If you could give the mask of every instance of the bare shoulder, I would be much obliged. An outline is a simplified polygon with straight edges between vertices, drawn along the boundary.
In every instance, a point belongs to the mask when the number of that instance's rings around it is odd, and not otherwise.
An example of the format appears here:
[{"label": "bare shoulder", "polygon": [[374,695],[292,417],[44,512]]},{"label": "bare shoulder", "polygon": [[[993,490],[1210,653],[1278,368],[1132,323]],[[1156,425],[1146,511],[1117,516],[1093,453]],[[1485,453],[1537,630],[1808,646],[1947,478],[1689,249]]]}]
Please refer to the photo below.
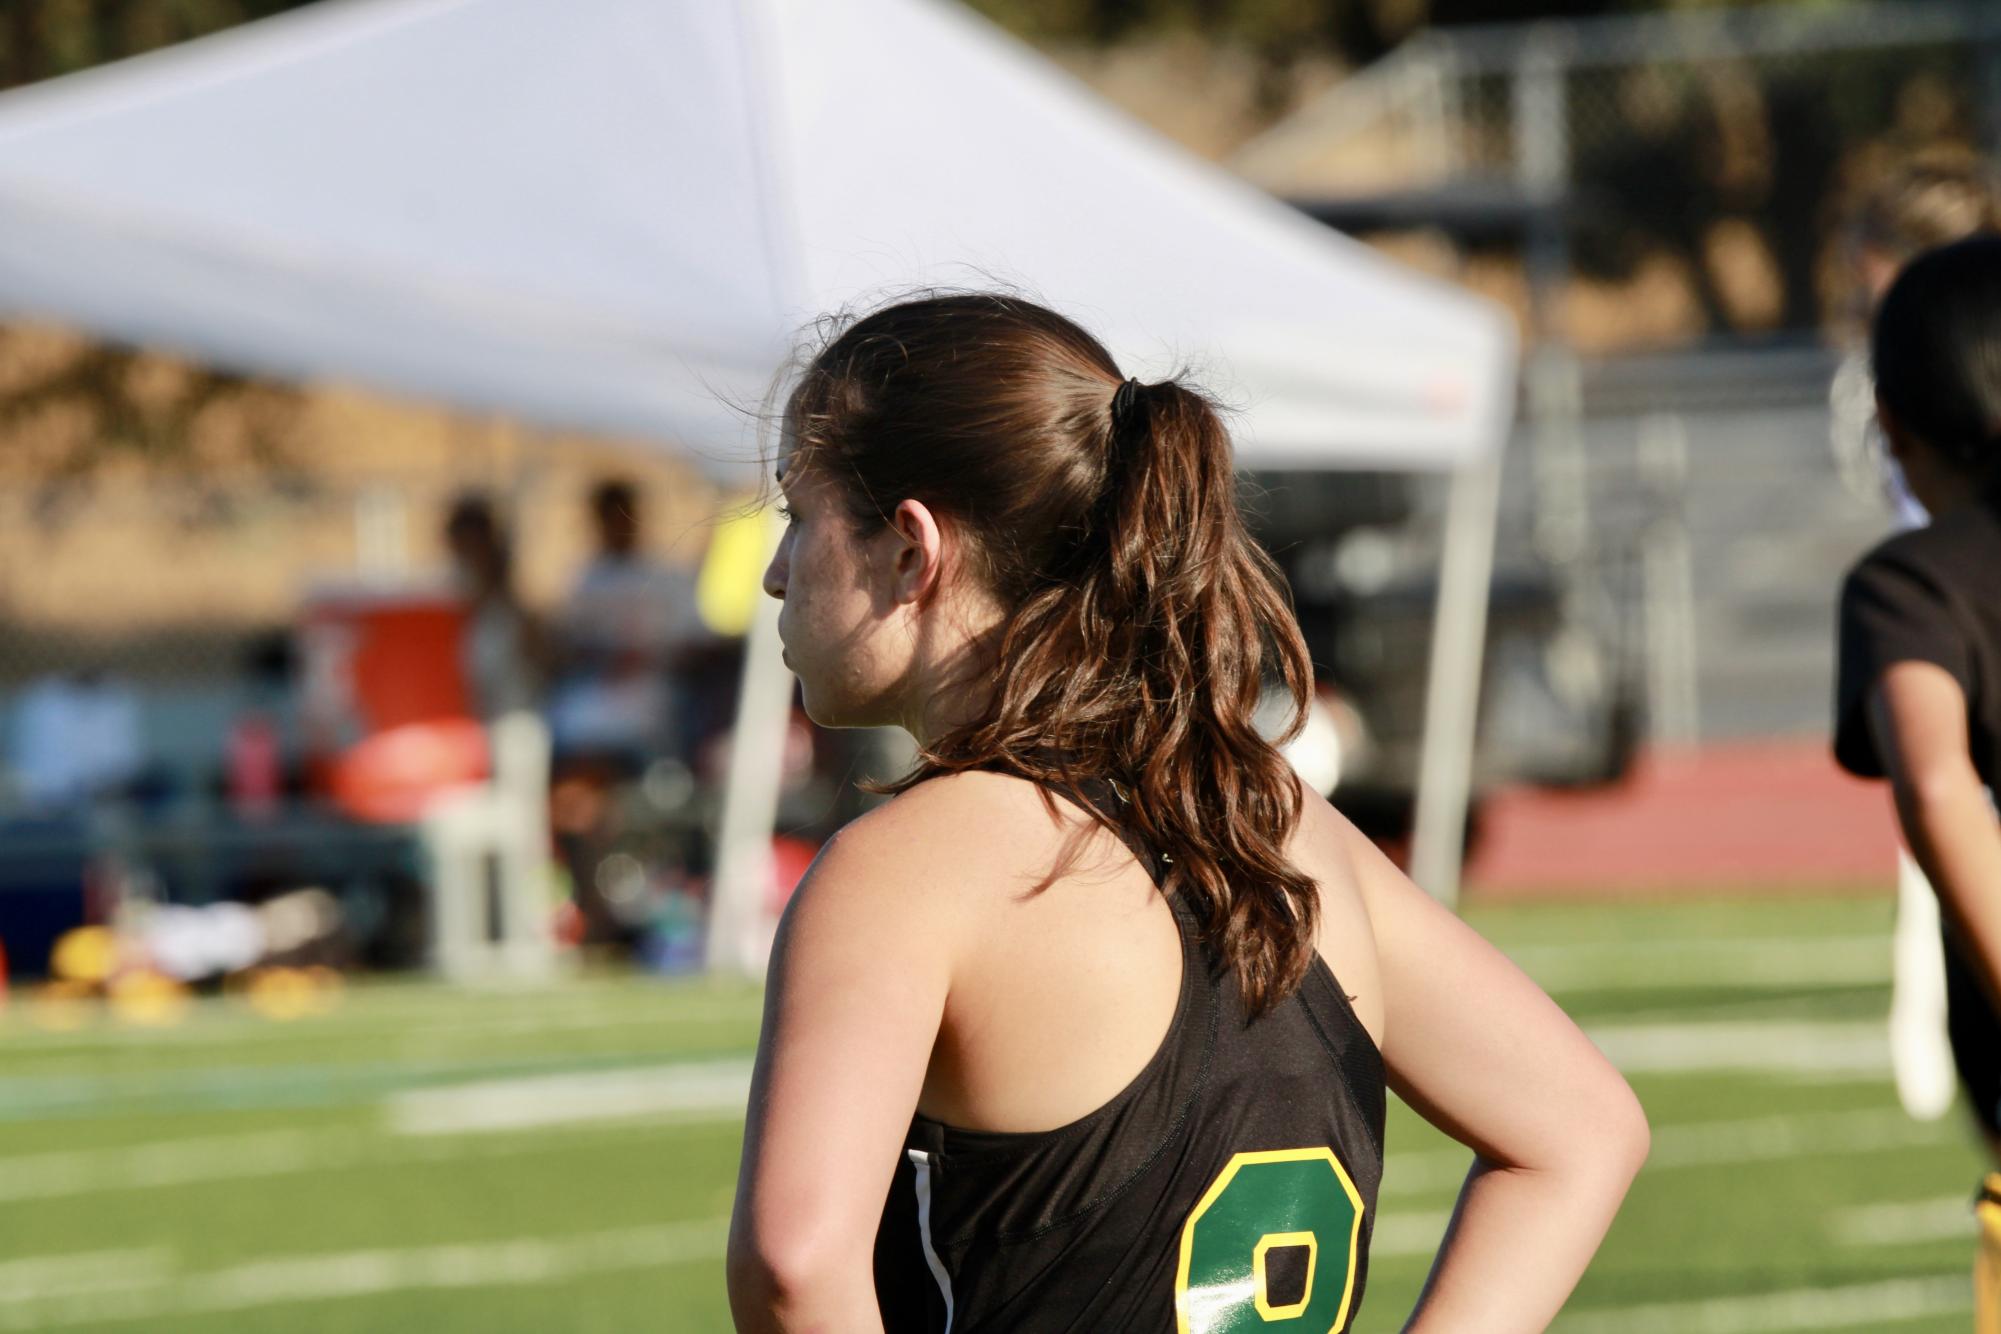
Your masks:
[{"label": "bare shoulder", "polygon": [[1052,818],[1060,819],[1067,803],[1057,803],[1057,817],[1052,817],[1044,789],[1022,778],[1002,773],[978,770],[933,777],[909,789],[864,818],[915,833],[937,826],[955,827],[955,832],[964,832],[963,821],[976,820],[1017,833],[1027,830],[1049,831]]},{"label": "bare shoulder", "polygon": [[1366,838],[1321,795],[1302,785],[1302,815],[1287,849],[1295,864],[1319,883],[1323,906],[1342,910],[1350,906],[1366,915],[1352,840]]},{"label": "bare shoulder", "polygon": [[828,852],[838,847],[843,862],[896,863],[917,868],[992,862],[991,855],[1021,849],[1022,841],[1054,839],[1083,819],[1068,803],[1047,801],[1042,790],[1025,780],[1004,774],[973,771],[928,779],[848,824],[830,841]]},{"label": "bare shoulder", "polygon": [[1035,785],[1009,775],[969,772],[927,780],[844,826],[822,848],[786,915],[790,917],[837,909],[862,914],[903,914],[908,927],[949,928],[982,898],[981,887],[1007,882],[1084,818],[1060,801],[1052,807]]},{"label": "bare shoulder", "polygon": [[1317,882],[1320,896],[1319,950],[1352,1003],[1361,1022],[1378,1044],[1383,1040],[1384,1010],[1380,969],[1373,928],[1357,862],[1357,843],[1368,844],[1365,836],[1321,795],[1302,785],[1302,815],[1288,848],[1292,863]]}]

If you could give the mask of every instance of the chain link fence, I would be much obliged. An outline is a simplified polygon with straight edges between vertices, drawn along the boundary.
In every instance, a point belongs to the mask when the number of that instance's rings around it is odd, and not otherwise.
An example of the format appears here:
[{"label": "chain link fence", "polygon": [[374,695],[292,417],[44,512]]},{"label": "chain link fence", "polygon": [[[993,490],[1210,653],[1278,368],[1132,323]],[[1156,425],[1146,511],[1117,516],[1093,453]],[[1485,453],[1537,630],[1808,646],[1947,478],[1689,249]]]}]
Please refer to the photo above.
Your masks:
[{"label": "chain link fence", "polygon": [[[1585,21],[1431,30],[1243,150],[1234,164],[1254,181],[1377,233],[1442,227],[1471,244],[1465,277],[1515,305],[1531,328],[1559,334],[1585,352],[1657,348],[1722,337],[1811,336],[1848,318],[1854,307],[1845,223],[1855,204],[1895,163],[1938,148],[1992,151],[2001,140],[2001,10],[1991,6],[1912,3],[1715,8]],[[1498,252],[1507,266],[1482,265]]]},{"label": "chain link fence", "polygon": [[1890,526],[1876,471],[1842,457],[1828,390],[1839,358],[1858,344],[1870,282],[1857,218],[1865,199],[1917,162],[1957,163],[1977,183],[2001,144],[2001,6],[1952,3],[1823,3],[1694,9],[1612,18],[1429,30],[1243,148],[1232,164],[1252,180],[1345,231],[1502,302],[1524,330],[1522,419],[1507,460],[1501,555],[1551,570],[1566,589],[1567,616],[1643,681],[1654,737],[1666,742],[1821,730],[1831,674],[1833,593],[1841,570]]}]

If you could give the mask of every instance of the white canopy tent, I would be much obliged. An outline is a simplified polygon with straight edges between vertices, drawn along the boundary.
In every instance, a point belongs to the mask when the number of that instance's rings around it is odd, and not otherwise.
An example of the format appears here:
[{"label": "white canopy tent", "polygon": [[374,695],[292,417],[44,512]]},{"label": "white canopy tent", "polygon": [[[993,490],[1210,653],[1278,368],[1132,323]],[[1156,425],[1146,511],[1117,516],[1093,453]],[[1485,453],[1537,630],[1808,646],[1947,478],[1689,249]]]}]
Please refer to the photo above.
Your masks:
[{"label": "white canopy tent", "polygon": [[[1057,305],[1102,336],[1129,371],[1151,379],[1185,364],[1240,411],[1236,442],[1244,466],[1445,470],[1455,475],[1419,813],[1419,878],[1450,895],[1467,792],[1498,452],[1513,409],[1513,331],[1496,308],[1357,247],[1132,124],[985,22],[945,0],[328,0],[172,50],[0,95],[0,315],[60,320],[109,338],[171,348],[230,367],[288,377],[336,378],[550,424],[648,437],[740,475],[756,457],[752,406],[810,318],[913,287],[1006,284]],[[769,749],[786,701],[767,618],[753,634],[724,850],[720,918],[756,877],[775,803]]]}]

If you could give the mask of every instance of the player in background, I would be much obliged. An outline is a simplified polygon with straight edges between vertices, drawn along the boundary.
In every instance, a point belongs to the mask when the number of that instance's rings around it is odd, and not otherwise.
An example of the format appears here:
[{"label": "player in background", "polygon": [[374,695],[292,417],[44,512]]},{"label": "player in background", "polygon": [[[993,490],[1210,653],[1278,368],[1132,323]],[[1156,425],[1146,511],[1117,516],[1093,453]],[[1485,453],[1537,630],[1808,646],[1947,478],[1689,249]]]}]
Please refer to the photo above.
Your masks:
[{"label": "player in background", "polygon": [[777,471],[790,523],[765,578],[808,713],[823,726],[901,725],[920,743],[919,764],[894,797],[831,839],[790,904],[773,955],[728,1256],[730,1299],[740,1331],[1224,1331],[1280,1320],[1331,1332],[1355,1328],[1381,1176],[1385,1084],[1473,1152],[1471,1170],[1409,1330],[1432,1334],[1544,1330],[1592,1257],[1647,1149],[1646,1122],[1627,1084],[1530,979],[1416,886],[1294,774],[1252,720],[1265,682],[1280,681],[1302,711],[1311,667],[1272,564],[1241,527],[1228,434],[1209,401],[1179,380],[1128,380],[1098,341],[1058,314],[1007,295],[942,295],[884,307],[839,332],[814,358],[789,399]]},{"label": "player in background", "polygon": [[[1901,828],[1943,911],[1951,1053],[1991,1151],[2001,1160],[2001,830],[1990,795],[2001,774],[2001,431],[2001,237],[1976,237],[1920,255],[1895,277],[1872,322],[1871,355],[1881,427],[1888,449],[1930,522],[1882,542],[1847,575],[1841,594],[1834,750],[1838,762],[1856,775],[1889,779]],[[1982,1238],[1976,1273],[1978,1329],[2001,1334],[2001,1175],[1988,1176],[1978,1208]]]},{"label": "player in background", "polygon": [[[1898,272],[1916,254],[1976,234],[2001,232],[2001,178],[1980,155],[1966,150],[1941,149],[1904,158],[1868,192],[1851,216],[1844,239],[1855,326],[1865,344],[1870,317]],[[1947,980],[1941,951],[1938,900],[1909,851],[1899,844],[1892,997],[1889,1020],[1893,1073],[1901,1104],[1917,1120],[1942,1118],[1951,1104],[1957,1079],[1947,1033]],[[1832,384],[1830,402],[1836,463],[1851,490],[1867,498],[1887,500],[1899,532],[1922,526],[1929,516],[1910,491],[1894,458],[1884,451],[1866,347],[1858,347],[1843,359]]]}]

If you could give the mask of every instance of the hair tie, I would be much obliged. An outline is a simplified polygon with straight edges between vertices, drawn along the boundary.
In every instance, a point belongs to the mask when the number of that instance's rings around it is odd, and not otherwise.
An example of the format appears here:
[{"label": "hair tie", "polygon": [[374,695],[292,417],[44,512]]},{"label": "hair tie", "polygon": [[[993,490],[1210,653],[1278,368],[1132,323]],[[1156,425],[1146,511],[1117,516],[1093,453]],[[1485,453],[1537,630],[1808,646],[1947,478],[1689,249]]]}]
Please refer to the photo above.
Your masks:
[{"label": "hair tie", "polygon": [[1127,379],[1119,386],[1112,399],[1111,413],[1114,432],[1121,430],[1136,405],[1138,394],[1143,387],[1136,377]]}]

